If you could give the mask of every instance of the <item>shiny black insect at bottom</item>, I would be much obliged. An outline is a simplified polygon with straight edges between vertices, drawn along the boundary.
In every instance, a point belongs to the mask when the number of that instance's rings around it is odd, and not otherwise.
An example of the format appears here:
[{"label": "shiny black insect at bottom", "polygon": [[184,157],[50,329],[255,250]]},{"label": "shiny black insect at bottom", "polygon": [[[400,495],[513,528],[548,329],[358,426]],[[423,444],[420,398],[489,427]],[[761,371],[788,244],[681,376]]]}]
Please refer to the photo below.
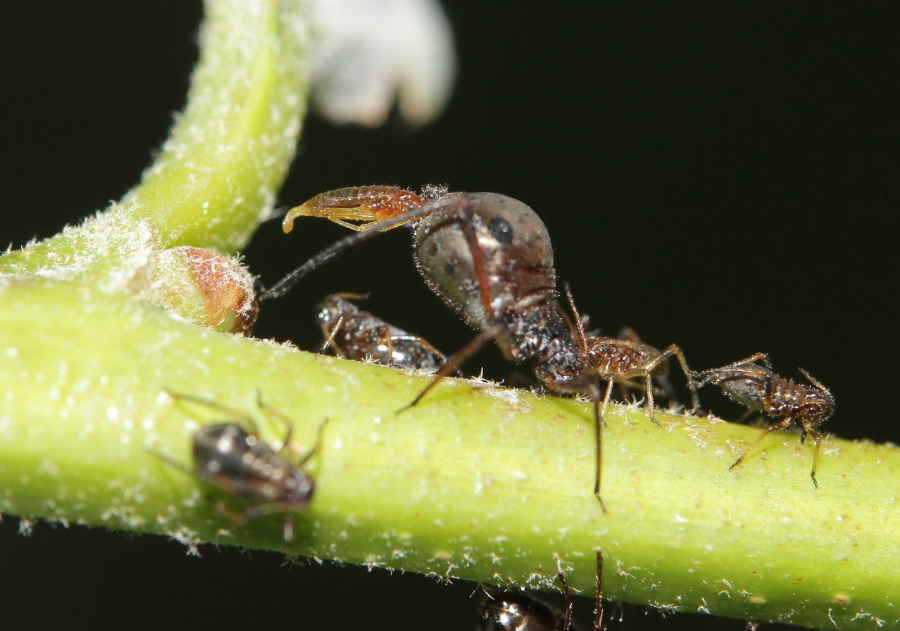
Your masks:
[{"label": "shiny black insect at bottom", "polygon": [[324,354],[329,347],[339,356],[358,361],[369,359],[379,364],[401,368],[428,370],[437,370],[446,357],[424,339],[385,322],[372,314],[358,308],[351,300],[363,299],[367,296],[348,293],[336,293],[328,296],[318,305],[317,319],[322,330],[325,341],[320,352]]},{"label": "shiny black insect at bottom", "polygon": [[[573,605],[571,601],[567,580],[561,570],[557,575],[563,587],[566,606],[565,611],[561,611],[525,592],[503,590],[496,594],[490,595],[482,610],[479,631],[579,631],[572,621]],[[597,550],[597,597],[595,606],[593,631],[603,631],[602,618],[603,614],[602,601],[602,569],[603,561],[602,552]]]},{"label": "shiny black insect at bottom", "polygon": [[[566,631],[570,630],[577,631],[577,627],[573,627],[571,622],[565,622],[569,612],[563,612],[540,600],[524,592],[503,591],[492,597],[486,604],[482,612],[480,631]],[[567,602],[567,609],[571,606]]]},{"label": "shiny black insect at bottom", "polygon": [[290,444],[293,427],[288,418],[258,398],[258,406],[285,424],[286,432],[279,449],[275,450],[259,437],[258,428],[252,417],[203,398],[167,391],[176,401],[185,401],[209,407],[230,417],[227,421],[205,425],[195,432],[192,438],[193,467],[189,467],[167,455],[153,451],[149,452],[172,466],[234,496],[251,500],[253,504],[242,513],[228,513],[237,523],[242,524],[253,518],[277,512],[284,512],[284,540],[291,543],[294,537],[292,513],[306,510],[314,494],[315,482],[301,468],[319,449],[325,422],[320,427],[316,443],[295,466],[283,454]]},{"label": "shiny black insect at bottom", "polygon": [[750,409],[763,412],[771,416],[783,416],[784,420],[767,427],[757,439],[747,448],[729,469],[734,469],[752,452],[769,433],[798,423],[802,427],[801,445],[809,434],[816,441],[811,476],[814,486],[818,488],[816,474],[822,437],[817,428],[833,414],[835,402],[832,393],[803,369],[799,369],[813,387],[795,383],[773,372],[768,355],[764,353],[757,353],[749,357],[723,367],[692,373],[699,386],[710,384],[719,386],[723,393],[736,402]]}]

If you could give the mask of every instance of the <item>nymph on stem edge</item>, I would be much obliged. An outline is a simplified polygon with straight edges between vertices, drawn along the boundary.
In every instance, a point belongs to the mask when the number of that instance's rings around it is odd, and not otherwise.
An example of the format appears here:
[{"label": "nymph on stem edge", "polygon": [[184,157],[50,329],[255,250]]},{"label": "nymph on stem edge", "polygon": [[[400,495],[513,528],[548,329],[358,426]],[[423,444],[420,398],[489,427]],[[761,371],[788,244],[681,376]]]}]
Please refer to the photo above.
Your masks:
[{"label": "nymph on stem edge", "polygon": [[284,512],[284,540],[290,544],[294,537],[292,513],[305,511],[314,496],[315,482],[302,468],[319,450],[326,421],[320,426],[316,443],[295,465],[283,455],[291,443],[293,426],[288,418],[258,398],[258,406],[285,424],[287,431],[277,451],[260,438],[258,427],[252,416],[203,398],[166,390],[176,400],[202,405],[226,415],[227,420],[202,426],[191,438],[193,466],[189,466],[164,453],[148,449],[148,453],[176,468],[234,496],[251,500],[251,505],[241,513],[226,512],[237,524],[243,524],[252,518],[277,512]]},{"label": "nymph on stem edge", "polygon": [[784,420],[768,426],[756,440],[748,446],[730,468],[734,470],[759,445],[769,433],[798,423],[802,428],[801,445],[808,434],[816,441],[811,474],[816,490],[818,486],[816,474],[822,437],[817,428],[834,413],[835,399],[826,387],[801,368],[800,371],[812,386],[799,384],[782,377],[772,370],[767,353],[757,353],[749,357],[725,366],[692,373],[699,386],[710,384],[718,386],[728,397],[752,411],[760,411],[771,416],[783,416]]}]

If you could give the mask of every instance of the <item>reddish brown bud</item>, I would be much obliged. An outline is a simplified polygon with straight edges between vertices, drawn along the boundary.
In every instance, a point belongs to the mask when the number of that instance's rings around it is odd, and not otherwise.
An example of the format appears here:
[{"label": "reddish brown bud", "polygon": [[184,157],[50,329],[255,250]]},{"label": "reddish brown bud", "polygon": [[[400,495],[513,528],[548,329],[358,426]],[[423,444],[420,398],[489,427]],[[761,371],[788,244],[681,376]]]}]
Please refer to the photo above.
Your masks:
[{"label": "reddish brown bud", "polygon": [[173,313],[191,322],[225,332],[244,334],[249,334],[258,314],[258,307],[254,290],[252,277],[239,262],[212,251],[190,246],[182,246],[163,251],[159,257],[154,285],[154,293],[156,300]]}]

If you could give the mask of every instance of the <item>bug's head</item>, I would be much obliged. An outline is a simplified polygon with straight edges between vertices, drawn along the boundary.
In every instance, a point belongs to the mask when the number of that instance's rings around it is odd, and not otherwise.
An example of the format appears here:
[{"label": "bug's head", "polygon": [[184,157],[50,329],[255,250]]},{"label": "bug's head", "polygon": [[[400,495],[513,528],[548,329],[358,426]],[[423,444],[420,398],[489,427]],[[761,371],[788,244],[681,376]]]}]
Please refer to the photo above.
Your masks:
[{"label": "bug's head", "polygon": [[294,510],[302,510],[306,509],[314,494],[315,486],[313,479],[300,470],[295,470],[288,477],[280,491],[277,501],[289,506]]},{"label": "bug's head", "polygon": [[835,401],[833,396],[829,390],[825,389],[821,390],[812,390],[806,395],[805,406],[808,410],[807,417],[809,420],[817,425],[823,422],[833,415],[835,406]]}]

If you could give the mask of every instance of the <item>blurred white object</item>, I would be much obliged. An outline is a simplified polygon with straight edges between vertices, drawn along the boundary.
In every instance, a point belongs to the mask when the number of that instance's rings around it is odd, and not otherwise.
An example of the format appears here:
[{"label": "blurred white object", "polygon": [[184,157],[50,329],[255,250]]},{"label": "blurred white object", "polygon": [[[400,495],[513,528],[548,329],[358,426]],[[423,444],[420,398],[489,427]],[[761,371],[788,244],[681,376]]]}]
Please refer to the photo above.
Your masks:
[{"label": "blurred white object", "polygon": [[309,4],[313,41],[309,59],[313,105],[321,115],[338,124],[354,123],[376,127],[384,122],[396,98],[402,115],[412,125],[422,125],[433,119],[441,112],[449,97],[456,72],[456,60],[451,27],[438,0],[311,0]]}]

